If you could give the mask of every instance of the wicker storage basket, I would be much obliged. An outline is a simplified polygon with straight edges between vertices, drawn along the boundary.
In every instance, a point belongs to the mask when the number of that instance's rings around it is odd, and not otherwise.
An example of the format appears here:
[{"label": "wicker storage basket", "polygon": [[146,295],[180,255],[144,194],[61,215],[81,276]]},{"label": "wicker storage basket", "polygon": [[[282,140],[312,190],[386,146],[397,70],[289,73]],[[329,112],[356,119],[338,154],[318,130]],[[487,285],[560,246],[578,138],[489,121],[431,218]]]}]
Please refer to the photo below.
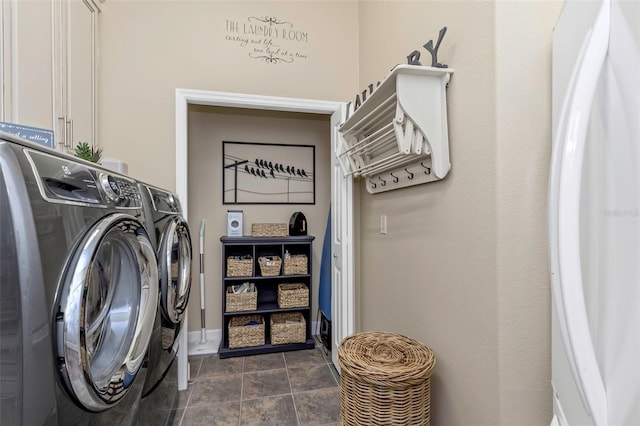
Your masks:
[{"label": "wicker storage basket", "polygon": [[430,377],[435,364],[435,357],[430,349],[414,339],[391,333],[373,332],[355,334],[344,339],[338,349],[338,360],[341,368],[340,381],[341,403],[340,425],[430,425]]},{"label": "wicker storage basket", "polygon": [[288,224],[282,223],[253,223],[252,226],[252,237],[284,237],[288,236]]},{"label": "wicker storage basket", "polygon": [[284,313],[275,313],[270,316],[271,344],[306,343],[306,322],[303,316],[300,312],[286,312]]},{"label": "wicker storage basket", "polygon": [[285,308],[308,307],[309,299],[309,289],[305,284],[299,283],[283,283],[278,285],[278,293],[277,300],[279,308]]},{"label": "wicker storage basket", "polygon": [[233,256],[227,257],[227,265],[226,276],[228,277],[253,276],[253,258],[243,259],[237,259]]},{"label": "wicker storage basket", "polygon": [[306,255],[301,254],[299,255],[292,255],[288,258],[285,257],[284,262],[284,269],[283,274],[286,275],[307,274],[308,268],[307,270],[308,260]]},{"label": "wicker storage basket", "polygon": [[[229,348],[239,348],[253,346],[264,345],[265,341],[265,326],[263,317],[260,315],[244,315],[242,316],[236,316],[230,319],[229,324],[229,331],[228,335],[229,341]],[[247,323],[252,321],[259,322],[255,325],[246,325]]]},{"label": "wicker storage basket", "polygon": [[265,257],[259,257],[258,261],[261,273],[261,276],[276,276],[280,275],[282,260],[279,256],[267,256],[272,260],[265,260]]},{"label": "wicker storage basket", "polygon": [[226,295],[226,312],[250,311],[257,309],[257,291],[250,292],[244,293],[234,293],[231,286],[227,288]]}]

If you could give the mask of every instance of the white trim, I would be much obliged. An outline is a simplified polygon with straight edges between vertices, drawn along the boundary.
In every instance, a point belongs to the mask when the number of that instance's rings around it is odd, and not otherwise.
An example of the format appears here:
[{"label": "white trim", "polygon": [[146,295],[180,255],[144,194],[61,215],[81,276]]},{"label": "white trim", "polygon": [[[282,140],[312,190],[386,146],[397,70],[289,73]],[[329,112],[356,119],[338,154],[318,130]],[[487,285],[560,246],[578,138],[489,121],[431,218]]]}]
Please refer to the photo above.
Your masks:
[{"label": "white trim", "polygon": [[180,98],[190,104],[245,108],[309,113],[332,114],[343,104],[338,102],[277,97],[234,93],[185,89],[176,89],[176,101]]},{"label": "white trim", "polygon": [[[333,115],[331,120],[332,144],[332,174],[331,215],[332,241],[331,245],[332,257],[332,295],[331,299],[332,313],[332,347],[338,348],[343,339],[354,333],[355,329],[354,274],[355,267],[354,263],[353,208],[353,175],[345,175],[339,158],[340,148],[344,141],[339,130],[346,114],[346,108],[342,108],[342,110]],[[337,350],[333,350],[332,355],[332,362],[339,373],[340,367],[337,357]]]},{"label": "white trim", "polygon": [[[342,120],[345,103],[327,101],[299,99],[221,92],[186,89],[176,89],[175,97],[176,125],[175,133],[176,141],[176,193],[181,201],[185,217],[188,217],[188,104],[192,104],[282,111],[324,114],[331,115],[333,119]],[[187,334],[183,331],[178,356],[178,388],[182,390],[186,389],[188,384],[188,341]],[[348,312],[352,318],[354,307],[352,297],[349,300],[340,304],[343,310]],[[352,250],[352,236],[349,230],[350,241],[346,245]],[[183,330],[188,330],[187,318],[185,317]],[[353,278],[348,281],[353,287]],[[348,270],[353,271],[353,264]],[[333,182],[331,191],[335,190]],[[349,202],[354,203],[351,196]],[[353,263],[353,255],[349,261]],[[352,205],[348,209],[352,211]],[[352,327],[352,321],[348,326]]]},{"label": "white trim", "polygon": [[7,80],[5,66],[5,55],[7,54],[5,46],[7,38],[11,39],[8,28],[7,30],[4,20],[5,20],[5,7],[7,8],[10,6],[5,6],[5,2],[3,0],[0,4],[0,34],[1,38],[0,43],[0,69],[2,77],[0,83],[0,121],[8,121],[5,117],[5,85]]}]

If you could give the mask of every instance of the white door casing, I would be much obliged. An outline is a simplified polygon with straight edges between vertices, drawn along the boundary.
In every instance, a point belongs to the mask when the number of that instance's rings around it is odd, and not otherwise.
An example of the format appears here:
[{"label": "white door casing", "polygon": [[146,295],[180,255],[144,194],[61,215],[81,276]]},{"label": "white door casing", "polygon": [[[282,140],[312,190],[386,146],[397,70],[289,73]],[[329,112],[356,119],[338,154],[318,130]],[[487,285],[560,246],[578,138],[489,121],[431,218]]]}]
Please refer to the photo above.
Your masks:
[{"label": "white door casing", "polygon": [[[353,333],[354,315],[353,295],[354,280],[353,273],[354,269],[352,225],[353,221],[353,203],[352,180],[344,177],[335,157],[335,151],[338,141],[338,125],[343,122],[346,109],[344,103],[336,102],[299,99],[187,89],[176,89],[175,109],[176,113],[176,192],[182,204],[184,217],[188,219],[188,104],[193,104],[267,110],[323,114],[331,115],[332,175],[331,179],[332,203],[340,202],[339,206],[332,207],[332,250],[340,250],[335,257],[335,251],[331,267],[340,268],[338,273],[334,273],[332,287],[332,327],[337,340]],[[184,317],[185,322],[180,338],[180,348],[178,354],[178,387],[181,391],[187,388],[188,373],[187,352],[187,316]]]},{"label": "white door casing", "polygon": [[340,371],[337,355],[337,349],[342,339],[354,333],[354,267],[353,244],[353,179],[351,175],[345,176],[337,154],[342,151],[339,147],[342,142],[339,127],[345,118],[346,109],[343,105],[340,111],[331,116],[331,136],[332,152],[331,159],[332,181],[331,208],[332,234],[332,269],[332,333],[331,337],[332,345],[332,361],[337,370]]}]

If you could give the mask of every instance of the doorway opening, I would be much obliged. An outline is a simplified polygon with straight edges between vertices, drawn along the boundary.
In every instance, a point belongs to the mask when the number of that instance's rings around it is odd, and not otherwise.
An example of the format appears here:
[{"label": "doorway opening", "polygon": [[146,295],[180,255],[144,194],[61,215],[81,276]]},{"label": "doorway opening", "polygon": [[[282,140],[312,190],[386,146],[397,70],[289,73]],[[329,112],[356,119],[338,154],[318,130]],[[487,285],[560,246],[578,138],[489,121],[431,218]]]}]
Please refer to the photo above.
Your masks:
[{"label": "doorway opening", "polygon": [[[311,100],[183,89],[176,89],[176,192],[182,203],[185,216],[188,217],[189,173],[188,149],[189,141],[189,105],[194,105],[314,114],[330,115],[331,161],[331,171],[332,271],[332,322],[334,348],[345,337],[354,332],[354,295],[353,214],[353,189],[351,177],[344,177],[335,153],[339,142],[338,126],[343,122],[346,111],[345,103]],[[188,374],[187,330],[188,326],[185,318],[178,357],[178,387],[182,390],[187,388]],[[336,349],[332,353],[334,362],[337,366]]]}]

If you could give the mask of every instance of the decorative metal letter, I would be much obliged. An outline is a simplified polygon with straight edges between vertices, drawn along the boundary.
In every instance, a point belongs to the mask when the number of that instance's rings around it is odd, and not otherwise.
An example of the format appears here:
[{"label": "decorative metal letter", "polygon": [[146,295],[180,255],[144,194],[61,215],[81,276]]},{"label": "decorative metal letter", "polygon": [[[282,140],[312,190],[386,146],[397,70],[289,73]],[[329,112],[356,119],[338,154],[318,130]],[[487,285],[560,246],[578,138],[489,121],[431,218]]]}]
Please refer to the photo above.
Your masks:
[{"label": "decorative metal letter", "polygon": [[446,32],[447,28],[448,27],[444,27],[440,30],[438,39],[434,49],[433,45],[433,41],[429,40],[423,47],[430,52],[432,57],[431,67],[445,68],[449,67],[445,64],[438,63],[437,58],[437,52],[439,48],[441,42]]},{"label": "decorative metal letter", "polygon": [[419,60],[421,55],[419,51],[418,50],[414,50],[411,54],[407,56],[407,61],[408,65],[421,65],[420,61]]}]

